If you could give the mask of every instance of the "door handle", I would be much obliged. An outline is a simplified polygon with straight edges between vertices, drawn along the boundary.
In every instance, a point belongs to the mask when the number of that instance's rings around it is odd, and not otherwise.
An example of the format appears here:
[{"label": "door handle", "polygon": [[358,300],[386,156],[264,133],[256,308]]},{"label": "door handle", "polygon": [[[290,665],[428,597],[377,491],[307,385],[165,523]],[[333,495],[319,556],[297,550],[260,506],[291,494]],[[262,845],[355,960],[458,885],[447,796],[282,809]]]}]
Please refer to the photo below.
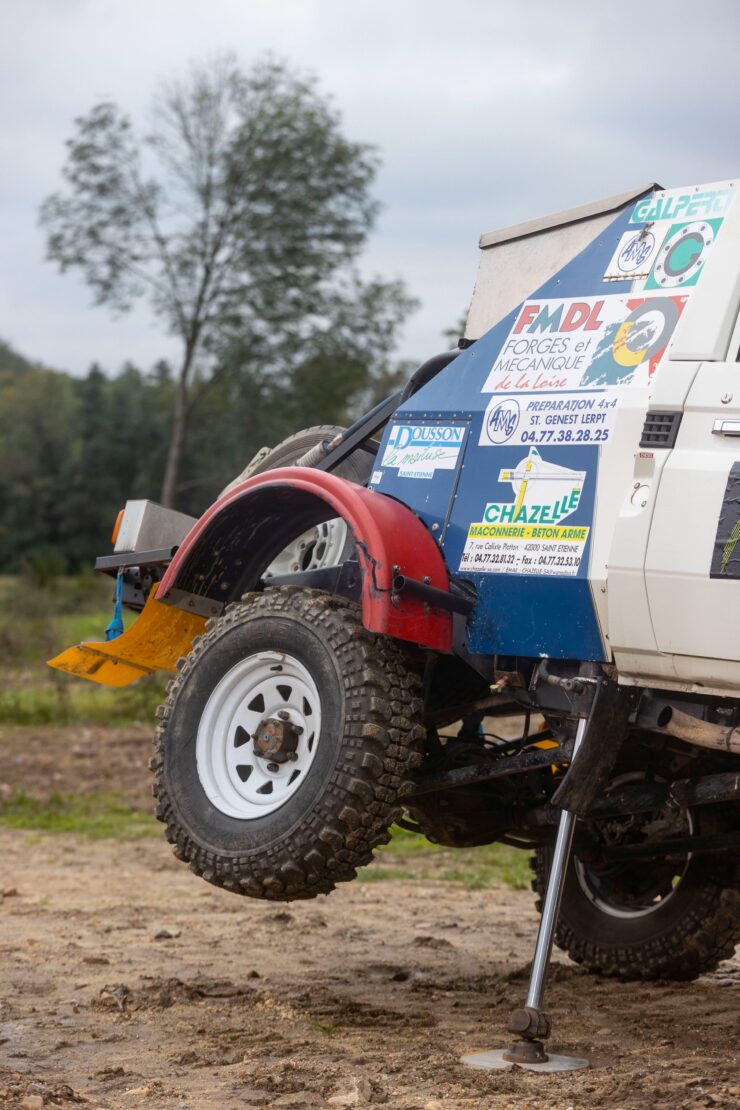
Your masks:
[{"label": "door handle", "polygon": [[712,430],[714,434],[729,436],[740,436],[740,420],[716,419]]}]

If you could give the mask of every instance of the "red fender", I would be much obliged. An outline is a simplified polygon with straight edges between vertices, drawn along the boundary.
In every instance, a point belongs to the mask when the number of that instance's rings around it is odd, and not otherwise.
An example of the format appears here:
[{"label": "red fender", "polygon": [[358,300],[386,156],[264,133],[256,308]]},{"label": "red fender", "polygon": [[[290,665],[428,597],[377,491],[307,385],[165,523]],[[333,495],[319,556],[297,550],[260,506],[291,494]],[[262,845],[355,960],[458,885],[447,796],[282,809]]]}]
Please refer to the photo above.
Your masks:
[{"label": "red fender", "polygon": [[[362,622],[370,630],[440,651],[452,650],[452,615],[409,596],[393,596],[392,579],[397,573],[447,591],[449,580],[444,558],[428,529],[408,507],[385,495],[367,489],[325,471],[294,467],[272,470],[245,480],[213,504],[193,527],[177,551],[157,591],[157,600],[182,606],[182,591],[191,596],[208,591],[193,588],[191,569],[207,560],[209,550],[217,548],[217,537],[227,533],[231,544],[240,518],[246,518],[258,495],[264,504],[276,503],[281,492],[294,491],[297,504],[320,500],[331,510],[330,515],[345,519],[356,542],[362,577]],[[238,536],[241,547],[248,550],[251,534],[246,530]]]}]

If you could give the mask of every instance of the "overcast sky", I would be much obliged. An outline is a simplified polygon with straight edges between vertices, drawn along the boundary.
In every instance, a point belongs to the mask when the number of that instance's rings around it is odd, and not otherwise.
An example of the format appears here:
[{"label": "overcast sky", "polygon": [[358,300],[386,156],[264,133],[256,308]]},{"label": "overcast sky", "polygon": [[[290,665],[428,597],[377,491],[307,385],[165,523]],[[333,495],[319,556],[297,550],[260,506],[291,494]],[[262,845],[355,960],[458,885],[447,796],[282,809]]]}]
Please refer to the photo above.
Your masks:
[{"label": "overcast sky", "polygon": [[364,272],[403,278],[423,305],[407,325],[400,354],[420,359],[444,347],[439,333],[456,322],[469,301],[477,263],[479,233],[656,180],[667,186],[703,182],[740,175],[740,0],[673,0],[669,2],[580,0],[244,0],[0,0],[0,335],[29,357],[81,374],[94,359],[113,370],[128,358],[145,368],[174,349],[144,309],[115,320],[105,308],[91,308],[91,295],[74,273],[61,276],[44,259],[44,242],[35,220],[40,200],[57,185],[73,118],[104,96],[114,99],[135,118],[143,113],[157,79],[183,69],[188,61],[224,50],[233,50],[246,65],[269,50],[315,72],[340,109],[349,138],[378,144],[384,163],[375,188],[384,210],[362,262]]}]

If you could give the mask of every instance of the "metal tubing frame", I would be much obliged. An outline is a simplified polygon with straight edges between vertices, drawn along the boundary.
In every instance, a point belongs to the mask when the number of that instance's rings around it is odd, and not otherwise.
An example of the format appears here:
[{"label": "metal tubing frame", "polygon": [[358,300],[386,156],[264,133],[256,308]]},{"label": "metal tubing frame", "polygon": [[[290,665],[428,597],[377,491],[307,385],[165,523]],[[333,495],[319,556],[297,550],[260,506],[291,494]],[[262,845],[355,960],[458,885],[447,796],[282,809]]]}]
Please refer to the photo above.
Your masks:
[{"label": "metal tubing frame", "polygon": [[[555,928],[562,898],[565,875],[571,850],[576,819],[575,813],[564,810],[560,819],[545,899],[541,916],[525,1007],[541,1010],[554,937]],[[588,725],[588,718],[581,718],[578,723],[573,750],[574,759],[585,736]]]},{"label": "metal tubing frame", "polygon": [[552,765],[568,760],[572,760],[574,753],[568,747],[560,746],[555,748],[541,749],[528,748],[520,754],[493,759],[486,763],[472,765],[434,774],[427,775],[415,781],[413,793],[407,796],[407,800],[420,796],[457,787],[462,787],[508,777],[514,774],[523,774],[548,768]]},{"label": "metal tubing frame", "polygon": [[367,413],[362,416],[344,432],[341,442],[334,448],[316,465],[315,469],[330,471],[334,470],[340,463],[384,426],[399,406],[402,394],[399,390],[380,402]]}]

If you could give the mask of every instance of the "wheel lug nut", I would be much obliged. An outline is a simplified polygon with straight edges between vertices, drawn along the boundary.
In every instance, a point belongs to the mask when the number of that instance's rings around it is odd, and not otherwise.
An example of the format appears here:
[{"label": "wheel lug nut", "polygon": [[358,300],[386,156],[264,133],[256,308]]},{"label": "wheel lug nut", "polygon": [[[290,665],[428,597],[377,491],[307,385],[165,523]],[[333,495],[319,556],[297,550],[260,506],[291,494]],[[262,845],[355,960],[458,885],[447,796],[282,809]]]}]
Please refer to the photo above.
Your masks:
[{"label": "wheel lug nut", "polygon": [[267,764],[267,770],[271,772],[275,773],[279,771],[279,764],[272,762]]}]

